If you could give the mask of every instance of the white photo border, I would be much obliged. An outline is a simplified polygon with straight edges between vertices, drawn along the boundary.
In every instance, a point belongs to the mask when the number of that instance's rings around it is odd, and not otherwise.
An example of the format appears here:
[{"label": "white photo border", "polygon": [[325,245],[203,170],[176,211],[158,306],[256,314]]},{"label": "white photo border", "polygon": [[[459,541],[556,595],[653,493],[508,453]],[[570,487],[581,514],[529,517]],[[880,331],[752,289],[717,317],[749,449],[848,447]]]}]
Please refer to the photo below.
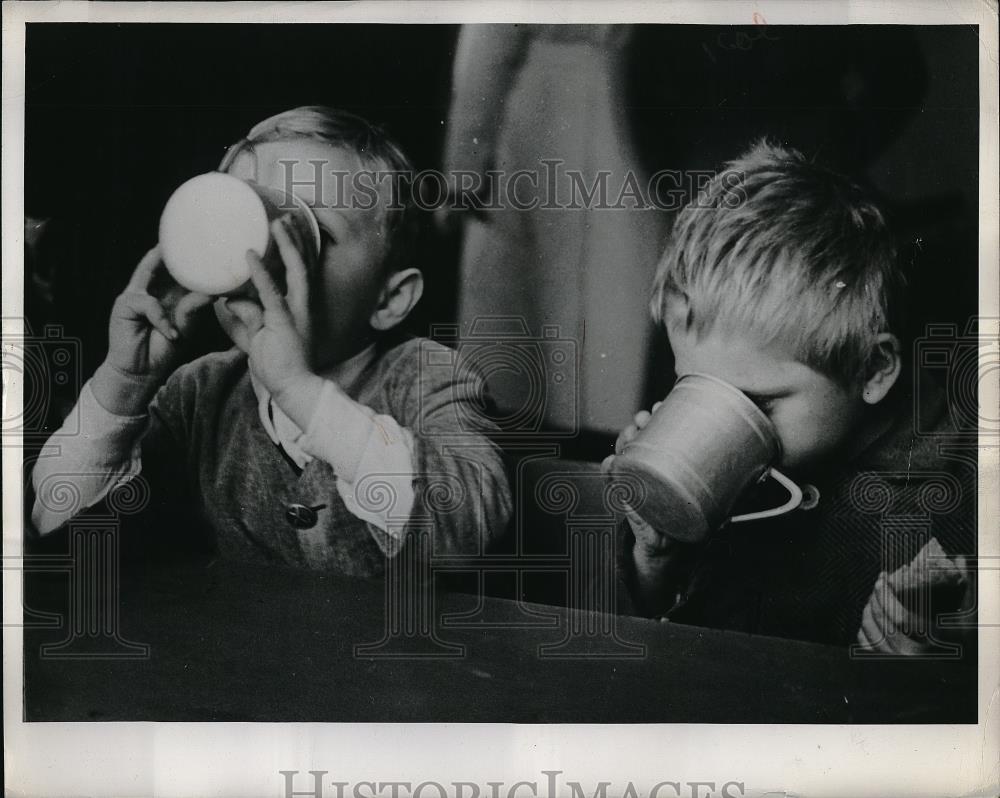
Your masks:
[{"label": "white photo border", "polygon": [[[1000,579],[980,579],[979,725],[895,725],[833,726],[609,725],[190,723],[23,723],[22,633],[12,625],[4,628],[4,753],[8,794],[31,796],[84,795],[284,795],[280,770],[327,770],[336,781],[431,781],[541,780],[543,770],[558,770],[589,789],[603,780],[647,790],[658,781],[736,781],[745,785],[746,796],[765,793],[850,796],[997,794],[1000,732],[998,653],[1000,649]],[[998,51],[996,2],[889,2],[624,2],[370,2],[352,3],[196,3],[16,2],[3,4],[2,274],[4,319],[18,319],[23,313],[24,48],[26,22],[326,22],[629,22],[749,24],[758,13],[771,24],[915,24],[978,25],[980,42],[979,315],[1000,317],[998,302]],[[998,447],[980,447],[979,556],[998,557]],[[21,451],[3,447],[3,556],[16,558],[21,552]],[[4,622],[21,618],[20,578],[4,571]],[[995,369],[980,382],[982,408],[999,406],[998,373]],[[4,401],[12,413],[21,405],[21,387],[4,374]],[[4,336],[21,333],[12,322]]]}]

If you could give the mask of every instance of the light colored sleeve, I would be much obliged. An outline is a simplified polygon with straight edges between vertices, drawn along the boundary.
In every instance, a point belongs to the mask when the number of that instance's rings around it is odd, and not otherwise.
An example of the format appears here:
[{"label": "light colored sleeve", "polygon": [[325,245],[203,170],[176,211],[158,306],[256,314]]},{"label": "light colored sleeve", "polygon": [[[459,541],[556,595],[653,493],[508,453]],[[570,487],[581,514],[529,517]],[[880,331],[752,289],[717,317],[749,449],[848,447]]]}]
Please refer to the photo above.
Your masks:
[{"label": "light colored sleeve", "polygon": [[[395,556],[402,547],[406,523],[414,504],[413,478],[415,470],[413,458],[413,436],[390,416],[377,414],[369,408],[351,399],[332,382],[326,380],[312,417],[300,444],[307,453],[330,464],[337,476],[337,489],[347,509],[355,516],[368,523],[379,546],[387,556]],[[377,484],[380,491],[388,491],[394,497],[392,501],[366,502],[363,494],[359,496],[356,487],[363,478],[368,485]]]},{"label": "light colored sleeve", "polygon": [[49,438],[33,468],[32,477],[35,494],[31,520],[39,534],[44,535],[56,530],[78,513],[103,499],[114,486],[137,475],[140,470],[140,441],[148,421],[148,415],[120,416],[111,413],[98,402],[88,381],[82,389],[76,406],[69,417],[78,419],[78,427],[67,420],[60,429]]}]

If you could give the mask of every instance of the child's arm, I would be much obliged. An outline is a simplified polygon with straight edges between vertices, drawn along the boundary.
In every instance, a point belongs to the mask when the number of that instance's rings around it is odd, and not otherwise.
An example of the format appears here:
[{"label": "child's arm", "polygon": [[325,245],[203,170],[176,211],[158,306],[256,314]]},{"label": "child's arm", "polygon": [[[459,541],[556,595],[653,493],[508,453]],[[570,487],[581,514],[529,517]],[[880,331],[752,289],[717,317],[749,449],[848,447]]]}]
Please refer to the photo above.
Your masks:
[{"label": "child's arm", "polygon": [[331,465],[337,477],[336,489],[346,508],[356,517],[369,525],[369,530],[385,554],[393,556],[401,549],[404,527],[414,505],[413,487],[415,443],[412,433],[390,416],[375,413],[372,409],[352,399],[333,381],[304,375],[300,383],[294,383],[279,396],[272,398],[283,410],[301,418],[312,408],[311,417],[298,443],[307,454]]},{"label": "child's arm", "polygon": [[[648,616],[661,615],[671,609],[677,601],[679,586],[686,575],[686,568],[696,547],[692,544],[675,541],[667,536],[657,534],[653,528],[634,512],[628,512],[627,518],[632,534],[632,546],[626,544],[623,548],[626,557],[631,557],[625,564],[625,572],[630,578],[630,585],[639,613]],[[652,547],[648,542],[652,540],[657,541]]]},{"label": "child's arm", "polygon": [[334,382],[324,380],[314,414],[301,443],[306,452],[331,464],[337,476],[336,488],[349,512],[369,524],[369,530],[386,556],[396,556],[412,530],[424,529],[432,536],[435,553],[476,555],[485,551],[507,529],[512,503],[504,465],[498,447],[487,437],[492,425],[480,416],[470,400],[476,393],[472,377],[442,380],[432,369],[420,368],[421,350],[415,345],[395,364],[393,415],[379,414],[347,397]]},{"label": "child's arm", "polygon": [[[33,527],[41,536],[54,531],[82,510],[92,506],[105,497],[115,485],[139,473],[139,440],[147,424],[145,413],[130,415],[112,413],[97,400],[93,386],[103,379],[109,382],[114,378],[102,377],[100,371],[108,366],[103,363],[97,373],[83,387],[71,417],[79,418],[79,427],[73,431],[63,427],[52,436],[43,448],[32,470],[32,477],[35,494],[32,516]],[[134,396],[148,395],[148,385],[136,379],[129,390]]]},{"label": "child's arm", "polygon": [[[66,435],[62,429],[47,442],[31,474],[36,495],[31,518],[36,530],[43,535],[56,529],[80,511],[98,502],[121,480],[139,473],[139,441],[147,426],[147,408],[152,397],[180,360],[183,336],[191,327],[196,311],[208,304],[210,298],[201,294],[185,293],[170,312],[147,290],[156,271],[163,265],[156,247],[140,261],[125,291],[116,299],[109,324],[109,350],[105,360],[82,390],[76,409],[81,425],[77,435]],[[72,495],[72,502],[65,501],[66,495]]]},{"label": "child's arm", "polygon": [[[462,386],[446,380],[420,379],[429,373],[419,368],[414,355],[411,371],[398,376],[408,389],[400,396],[398,418],[378,414],[348,397],[334,382],[321,378],[310,370],[303,318],[308,311],[306,269],[280,230],[275,232],[287,270],[288,296],[283,297],[257,257],[248,254],[252,277],[263,307],[263,325],[249,333],[250,368],[283,412],[305,433],[300,443],[306,452],[331,464],[337,477],[337,490],[349,511],[368,525],[381,549],[390,556],[398,552],[415,522],[432,532],[437,553],[476,553],[505,530],[511,509],[509,488],[498,447],[486,438],[487,421],[478,426],[472,374]],[[455,496],[455,507],[443,495],[450,492]]]}]

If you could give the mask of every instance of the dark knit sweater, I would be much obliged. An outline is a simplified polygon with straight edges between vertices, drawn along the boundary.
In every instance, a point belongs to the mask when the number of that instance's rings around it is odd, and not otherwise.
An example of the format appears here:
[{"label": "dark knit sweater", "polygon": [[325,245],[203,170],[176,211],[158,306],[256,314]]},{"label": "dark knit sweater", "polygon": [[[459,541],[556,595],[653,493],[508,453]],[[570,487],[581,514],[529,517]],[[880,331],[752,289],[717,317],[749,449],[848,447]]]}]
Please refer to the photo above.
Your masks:
[{"label": "dark knit sweater", "polygon": [[[911,559],[933,535],[951,556],[976,554],[976,444],[953,432],[941,394],[928,391],[920,401],[921,424],[914,424],[912,398],[903,395],[894,404],[894,417],[858,455],[812,480],[822,493],[818,507],[771,519],[728,525],[712,536],[676,585],[682,599],[665,617],[678,622],[842,645],[853,643],[879,571],[891,572]],[[642,614],[633,600],[634,570],[630,560],[635,539],[626,522],[620,526],[619,612]],[[931,607],[934,612],[952,611],[954,607]],[[775,506],[773,500],[757,506]]]},{"label": "dark knit sweater", "polygon": [[[246,356],[235,350],[205,356],[175,371],[150,404],[150,424],[142,440],[143,474],[151,485],[152,501],[144,522],[175,527],[179,536],[190,531],[191,524],[211,536],[219,553],[232,558],[276,562],[365,576],[379,575],[385,571],[386,557],[375,539],[381,532],[348,511],[336,488],[336,476],[331,466],[316,457],[301,472],[269,438],[258,417],[258,402],[250,381]],[[504,532],[511,510],[511,499],[500,452],[488,437],[494,427],[476,410],[473,375],[457,375],[448,367],[450,350],[426,339],[412,339],[380,346],[372,362],[352,386],[341,386],[351,398],[391,418],[414,435],[414,504],[408,517],[395,519],[409,539],[422,532],[435,554],[476,554]],[[358,478],[354,489],[374,506],[393,501],[392,489],[374,474]],[[318,521],[311,529],[298,528],[286,515],[291,504],[317,509]]]}]

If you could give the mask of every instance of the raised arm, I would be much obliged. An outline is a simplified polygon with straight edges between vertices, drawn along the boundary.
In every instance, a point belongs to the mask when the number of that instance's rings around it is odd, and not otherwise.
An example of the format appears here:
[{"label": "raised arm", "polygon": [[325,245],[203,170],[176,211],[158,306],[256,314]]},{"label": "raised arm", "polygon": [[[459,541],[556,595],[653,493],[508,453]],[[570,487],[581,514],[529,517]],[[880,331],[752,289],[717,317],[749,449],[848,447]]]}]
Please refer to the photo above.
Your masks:
[{"label": "raised arm", "polygon": [[148,428],[147,408],[154,395],[182,358],[184,337],[192,326],[196,312],[211,300],[205,295],[179,292],[172,303],[162,302],[148,292],[149,285],[162,264],[158,248],[152,249],[141,259],[124,292],[115,300],[109,324],[109,350],[106,358],[82,390],[74,414],[80,418],[80,432],[71,436],[65,425],[48,440],[31,472],[35,494],[31,520],[39,535],[54,531],[79,512],[97,503],[120,481],[136,475],[140,469],[140,440]]}]

